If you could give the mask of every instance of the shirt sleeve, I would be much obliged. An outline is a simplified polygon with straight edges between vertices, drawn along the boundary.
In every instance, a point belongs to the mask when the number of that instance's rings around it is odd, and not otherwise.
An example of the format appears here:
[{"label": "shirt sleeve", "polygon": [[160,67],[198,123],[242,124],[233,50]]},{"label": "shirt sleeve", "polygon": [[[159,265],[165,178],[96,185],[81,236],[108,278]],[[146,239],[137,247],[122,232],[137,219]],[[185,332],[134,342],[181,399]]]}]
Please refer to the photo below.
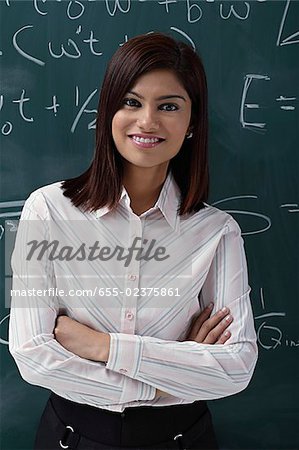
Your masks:
[{"label": "shirt sleeve", "polygon": [[[116,373],[107,369],[104,363],[95,362],[81,358],[67,350],[56,341],[53,332],[58,311],[57,299],[50,294],[49,288],[55,288],[55,275],[52,262],[47,258],[43,258],[39,261],[27,260],[26,243],[30,242],[31,237],[40,241],[49,239],[48,234],[49,221],[45,220],[46,208],[43,195],[34,193],[29,197],[24,206],[18,228],[15,245],[11,261],[13,276],[12,295],[9,328],[9,350],[15,361],[23,379],[29,383],[47,388],[57,393],[74,394],[79,395],[83,403],[98,405],[107,405],[120,404],[138,400],[151,400],[155,397],[156,389],[145,382],[131,379],[120,373]],[[44,291],[43,295],[31,295],[34,289]],[[22,291],[22,295],[16,294]]]},{"label": "shirt sleeve", "polygon": [[246,388],[253,374],[257,359],[257,348],[256,337],[249,293],[247,266],[243,241],[240,228],[232,217],[228,222],[226,229],[219,242],[206,278],[200,294],[201,304],[206,305],[214,301],[214,312],[225,306],[229,307],[234,320],[230,326],[231,336],[225,344],[203,344],[192,341],[170,341],[148,336],[132,335],[120,333],[110,333],[111,340],[109,356],[106,367],[112,371],[124,374],[130,378],[148,383],[155,387],[176,397],[189,401],[215,399],[232,395]]}]

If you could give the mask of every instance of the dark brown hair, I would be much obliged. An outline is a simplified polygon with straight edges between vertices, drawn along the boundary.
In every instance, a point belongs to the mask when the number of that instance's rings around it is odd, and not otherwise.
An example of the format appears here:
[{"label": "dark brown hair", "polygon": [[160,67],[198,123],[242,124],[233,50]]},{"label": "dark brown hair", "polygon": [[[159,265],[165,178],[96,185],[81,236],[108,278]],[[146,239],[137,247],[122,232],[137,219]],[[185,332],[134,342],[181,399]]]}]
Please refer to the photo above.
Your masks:
[{"label": "dark brown hair", "polygon": [[116,51],[109,63],[103,80],[98,109],[96,127],[96,144],[94,157],[89,168],[80,176],[64,181],[62,185],[64,195],[70,198],[75,206],[81,207],[86,211],[94,211],[105,206],[112,208],[116,206],[120,198],[122,190],[123,169],[122,158],[115,146],[112,135],[112,119],[121,106],[125,95],[130,90],[141,75],[156,69],[168,69],[173,71],[190,97],[192,103],[191,116],[191,124],[193,135],[191,139],[185,139],[181,148],[177,155],[169,161],[169,167],[181,192],[180,215],[202,209],[208,196],[209,181],[207,147],[208,124],[207,117],[207,86],[204,68],[200,58],[192,47],[182,42],[178,42],[166,34],[156,32],[137,36],[129,40]]}]

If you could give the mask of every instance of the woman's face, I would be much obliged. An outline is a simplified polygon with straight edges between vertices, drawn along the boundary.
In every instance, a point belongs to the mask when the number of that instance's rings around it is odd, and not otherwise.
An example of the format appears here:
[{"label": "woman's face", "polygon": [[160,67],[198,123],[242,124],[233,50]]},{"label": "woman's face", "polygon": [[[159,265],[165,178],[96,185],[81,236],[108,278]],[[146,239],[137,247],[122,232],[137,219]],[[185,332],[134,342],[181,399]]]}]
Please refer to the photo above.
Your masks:
[{"label": "woman's face", "polygon": [[150,72],[140,77],[132,88],[126,94],[121,107],[114,116],[112,122],[112,135],[117,149],[128,164],[146,168],[162,165],[168,165],[168,161],[178,153],[186,136],[190,122],[191,114],[191,100],[181,83],[172,71],[165,69],[158,69]]}]

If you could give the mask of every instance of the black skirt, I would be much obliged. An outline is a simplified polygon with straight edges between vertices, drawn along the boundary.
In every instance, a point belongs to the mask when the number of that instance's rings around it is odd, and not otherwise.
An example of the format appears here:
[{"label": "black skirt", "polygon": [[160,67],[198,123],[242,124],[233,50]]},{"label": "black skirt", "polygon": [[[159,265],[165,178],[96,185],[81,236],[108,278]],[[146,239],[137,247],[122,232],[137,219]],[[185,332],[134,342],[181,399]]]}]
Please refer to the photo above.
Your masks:
[{"label": "black skirt", "polygon": [[69,449],[92,450],[101,449],[117,450],[132,448],[136,450],[157,449],[196,449],[201,450],[210,449],[217,450],[218,448],[210,413],[205,402],[197,401],[191,404],[164,406],[165,407],[146,406],[126,408],[122,413],[105,410],[67,400],[52,393],[43,412],[37,432],[34,450],[51,449]]}]

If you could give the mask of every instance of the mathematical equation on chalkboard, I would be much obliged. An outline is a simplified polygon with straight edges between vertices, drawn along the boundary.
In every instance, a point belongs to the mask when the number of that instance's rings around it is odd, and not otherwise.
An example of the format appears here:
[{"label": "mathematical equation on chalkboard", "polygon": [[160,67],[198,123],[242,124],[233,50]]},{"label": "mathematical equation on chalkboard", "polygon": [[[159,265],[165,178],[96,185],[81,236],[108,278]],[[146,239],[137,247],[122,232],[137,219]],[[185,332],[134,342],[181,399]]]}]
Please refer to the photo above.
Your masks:
[{"label": "mathematical equation on chalkboard", "polygon": [[[246,100],[251,83],[254,81],[270,80],[270,76],[254,74],[247,74],[245,77],[243,90],[240,105],[240,123],[242,127],[251,130],[266,130],[266,122],[249,121],[246,117],[246,110],[260,109],[259,103],[248,103]],[[96,129],[96,116],[97,109],[88,109],[88,105],[95,100],[98,89],[95,89],[81,100],[80,90],[78,86],[75,86],[74,105],[77,111],[72,121],[69,125],[69,131],[74,134],[79,122],[84,115],[92,115],[92,120],[88,121],[87,126],[88,130]],[[19,97],[10,101],[15,104],[18,111],[19,116],[21,120],[27,123],[32,123],[36,120],[30,112],[30,103],[31,99],[26,93],[24,88]],[[280,110],[288,113],[295,110],[297,98],[289,96],[280,95],[275,99]],[[56,118],[59,113],[59,109],[62,104],[56,94],[51,96],[48,104],[42,108],[55,116]],[[10,135],[14,128],[12,121],[6,121],[1,127],[1,131],[2,135],[6,136]],[[0,112],[4,105],[4,95],[0,94]]]},{"label": "mathematical equation on chalkboard", "polygon": [[[73,24],[73,33],[62,37],[58,36],[53,40],[45,40],[42,54],[47,55],[44,59],[32,48],[31,43],[37,40],[40,29],[35,25],[28,23],[14,30],[9,41],[9,48],[0,48],[0,57],[5,58],[6,52],[11,50],[11,46],[15,51],[17,56],[28,61],[33,65],[47,68],[52,60],[66,59],[75,61],[86,55],[92,58],[101,58],[105,53],[99,31],[92,29],[87,29],[80,22],[92,7],[101,17],[113,18],[135,14],[150,2],[153,11],[159,11],[166,16],[175,17],[178,11],[183,17],[186,25],[195,25],[209,17],[212,9],[220,20],[245,22],[249,20],[253,12],[258,13],[258,7],[267,4],[269,0],[258,0],[254,2],[241,1],[237,2],[208,0],[197,1],[189,0],[107,0],[103,1],[91,0],[82,1],[40,0],[28,0],[27,3],[33,14],[44,20],[55,13],[63,16],[65,20]],[[41,115],[42,111],[56,119],[61,115],[66,99],[54,92],[49,92],[47,102],[40,105],[35,99],[35,91],[24,88],[19,89],[19,94],[14,97],[5,92],[0,94],[0,112],[4,117],[0,123],[0,128],[2,136],[9,136],[14,129],[18,130],[18,123],[7,116],[6,107],[15,106],[17,119],[29,127],[35,122],[45,120]],[[267,83],[271,86],[271,73],[250,73],[242,76],[243,88],[240,92],[239,115],[239,125],[244,129],[257,132],[267,132],[267,121],[254,120],[254,111],[265,107],[263,99],[254,97],[254,90],[258,83]],[[73,118],[66,126],[70,133],[75,133],[79,123],[85,115],[90,115],[86,125],[88,130],[95,129],[96,116],[97,88],[93,88],[83,95],[81,86],[75,85],[69,89],[74,91],[72,95],[74,104],[67,103],[68,107],[75,106],[76,112]],[[273,42],[274,47],[282,47],[299,44],[299,27],[295,28],[291,20],[294,9],[294,2],[290,0],[281,3],[281,16]],[[277,113],[291,116],[296,111],[298,103],[297,94],[283,87],[275,93],[273,100],[277,108]],[[180,38],[185,38],[196,50],[196,45],[189,31],[170,25],[170,30]],[[17,8],[19,1],[5,0],[1,8]],[[126,33],[118,42],[119,47],[130,38]],[[147,30],[148,34],[154,30]],[[59,9],[54,7],[59,5]]]},{"label": "mathematical equation on chalkboard", "polygon": [[[81,101],[80,90],[78,86],[75,86],[75,92],[74,101],[77,112],[70,126],[70,132],[74,133],[81,118],[86,114],[95,116],[97,111],[96,109],[86,109],[99,89],[94,89],[88,96]],[[27,102],[30,102],[30,97],[26,96],[25,90],[22,91],[19,99],[12,100],[12,103],[16,104],[18,109],[18,113],[21,120],[27,123],[33,123],[35,119],[32,114],[26,112],[30,109],[30,107]],[[58,115],[58,111],[61,105],[56,95],[53,95],[48,105],[43,108],[55,117]],[[1,128],[2,135],[6,136],[10,135],[13,130],[13,123],[9,121],[6,121]],[[88,122],[87,129],[95,129],[96,117]],[[4,96],[0,94],[0,112],[4,103]]]},{"label": "mathematical equation on chalkboard", "polygon": [[[277,320],[282,321],[287,318],[286,312],[282,311],[271,311],[266,308],[263,288],[260,288],[260,302],[262,310],[262,313],[254,316],[257,335],[257,339],[260,346],[265,350],[274,350],[283,347],[290,347],[294,348],[299,347],[299,339],[293,339],[282,329],[284,329],[283,325],[277,325]],[[276,322],[274,323],[270,320],[272,319]]]},{"label": "mathematical equation on chalkboard", "polygon": [[[113,17],[119,14],[127,14],[134,13],[141,4],[149,3],[160,12],[168,14],[177,13],[177,8],[183,4],[186,23],[195,24],[205,19],[208,15],[211,8],[216,9],[220,19],[225,20],[234,19],[244,21],[249,18],[255,5],[251,2],[241,0],[236,2],[213,0],[138,0],[71,0],[67,1],[63,0],[63,8],[59,12],[72,21],[81,19],[91,6],[96,3],[100,12],[106,11],[107,16]],[[299,43],[299,30],[288,30],[288,21],[289,15],[292,15],[292,0],[286,0],[277,32],[276,39],[276,46],[281,46]],[[51,11],[52,3],[61,3],[62,0],[28,0],[31,4],[34,11],[41,16],[47,16]],[[77,44],[71,40],[67,43],[73,47],[74,55],[66,51],[61,43],[61,48],[62,54],[59,56],[49,49],[50,53],[55,58],[68,55],[70,57],[80,57],[80,51]],[[92,51],[93,46],[98,40],[93,38],[93,31],[91,31],[88,39],[82,41],[89,44],[92,54],[98,55],[102,54]],[[31,28],[30,25],[17,30],[13,38],[16,49],[23,53],[22,49],[18,47],[16,36],[25,29]],[[15,7],[16,0],[4,0],[6,7]],[[184,34],[194,47],[194,42],[181,30],[176,30],[180,33]],[[45,64],[34,56],[32,60],[38,64]],[[271,0],[257,0],[256,3],[271,3]],[[28,53],[27,58],[32,58]],[[26,51],[24,55],[26,58]]]}]

